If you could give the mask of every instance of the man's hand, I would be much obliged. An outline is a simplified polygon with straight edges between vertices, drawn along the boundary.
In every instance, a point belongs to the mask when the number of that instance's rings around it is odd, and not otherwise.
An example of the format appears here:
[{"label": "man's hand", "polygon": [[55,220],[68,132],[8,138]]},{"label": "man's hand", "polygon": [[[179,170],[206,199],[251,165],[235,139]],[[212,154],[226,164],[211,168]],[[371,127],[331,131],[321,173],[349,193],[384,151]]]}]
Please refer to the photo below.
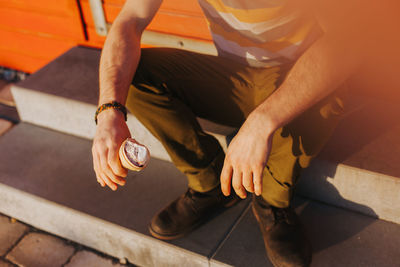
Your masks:
[{"label": "man's hand", "polygon": [[238,133],[229,145],[226,155],[223,169],[221,175],[221,189],[225,196],[231,195],[231,183],[237,195],[242,198],[246,198],[246,190],[260,196],[262,192],[262,174],[267,162],[270,151],[272,137],[273,131],[271,125],[266,120],[263,115],[253,112],[248,118],[240,129]]},{"label": "man's hand", "polygon": [[98,116],[98,124],[92,147],[93,162],[93,166],[96,174],[97,180],[103,187],[107,184],[114,192],[117,188],[117,184],[122,186],[126,183],[124,177],[127,177],[127,170],[121,166],[119,158],[119,148],[123,141],[130,136],[129,130],[124,120],[123,114],[116,110],[110,109],[100,113]]}]

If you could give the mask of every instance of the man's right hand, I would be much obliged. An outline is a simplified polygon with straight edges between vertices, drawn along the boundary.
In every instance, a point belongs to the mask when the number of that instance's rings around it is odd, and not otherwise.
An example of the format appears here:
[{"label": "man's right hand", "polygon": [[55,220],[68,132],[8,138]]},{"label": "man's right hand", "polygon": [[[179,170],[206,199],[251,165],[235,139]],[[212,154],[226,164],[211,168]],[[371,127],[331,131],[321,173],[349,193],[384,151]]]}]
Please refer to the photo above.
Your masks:
[{"label": "man's right hand", "polygon": [[126,183],[124,178],[127,176],[127,169],[122,167],[119,158],[119,148],[125,139],[131,136],[128,128],[124,119],[124,116],[119,110],[109,109],[102,112],[98,115],[98,124],[93,143],[92,150],[94,170],[96,174],[97,180],[104,188],[105,184],[115,191],[117,188],[117,184],[122,186]]}]

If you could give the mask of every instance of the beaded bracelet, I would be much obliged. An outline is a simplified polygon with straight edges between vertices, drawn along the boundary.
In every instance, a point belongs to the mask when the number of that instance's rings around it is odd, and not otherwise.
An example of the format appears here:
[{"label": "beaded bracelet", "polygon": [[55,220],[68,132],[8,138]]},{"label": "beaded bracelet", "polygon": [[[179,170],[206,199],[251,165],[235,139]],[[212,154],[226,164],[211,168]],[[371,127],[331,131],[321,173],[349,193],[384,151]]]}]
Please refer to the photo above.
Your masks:
[{"label": "beaded bracelet", "polygon": [[125,106],[116,101],[111,101],[113,102],[103,104],[97,108],[95,115],[95,122],[97,126],[97,117],[102,111],[113,108],[123,113],[124,115],[125,121],[127,121],[127,111]]}]

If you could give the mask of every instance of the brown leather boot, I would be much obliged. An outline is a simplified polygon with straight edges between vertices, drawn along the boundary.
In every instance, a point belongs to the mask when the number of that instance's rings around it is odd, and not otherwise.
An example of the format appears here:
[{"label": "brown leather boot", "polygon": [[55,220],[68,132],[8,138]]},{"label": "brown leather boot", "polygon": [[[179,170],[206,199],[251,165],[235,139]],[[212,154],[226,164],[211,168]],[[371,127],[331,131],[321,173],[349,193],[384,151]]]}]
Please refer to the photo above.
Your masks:
[{"label": "brown leather boot", "polygon": [[260,197],[253,196],[253,201],[252,206],[253,212],[258,222],[263,235],[267,255],[271,262],[276,267],[280,267],[309,266],[311,262],[312,252],[310,243],[304,233],[303,228],[297,215],[291,207],[287,208],[276,208],[270,205]]},{"label": "brown leather boot", "polygon": [[189,189],[187,192],[171,203],[164,209],[154,216],[150,223],[149,230],[154,237],[165,240],[172,240],[183,236],[201,225],[207,221],[218,212],[234,205],[239,201],[238,197],[234,196],[225,197],[221,191],[220,186],[208,192],[202,193]]}]

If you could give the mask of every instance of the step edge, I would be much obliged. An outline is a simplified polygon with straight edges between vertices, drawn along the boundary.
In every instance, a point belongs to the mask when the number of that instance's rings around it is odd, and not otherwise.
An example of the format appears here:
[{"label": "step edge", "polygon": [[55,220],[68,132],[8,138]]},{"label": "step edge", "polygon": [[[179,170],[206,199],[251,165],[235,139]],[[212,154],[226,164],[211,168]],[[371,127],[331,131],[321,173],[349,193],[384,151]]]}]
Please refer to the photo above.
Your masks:
[{"label": "step edge", "polygon": [[[26,98],[28,94],[34,95],[41,96],[45,95],[47,97],[52,98],[56,101],[68,102],[86,106],[90,109],[95,110],[95,105],[79,101],[58,96],[24,88],[17,85],[13,85],[12,92],[16,92],[16,96],[17,94],[24,94]],[[398,179],[396,177],[359,168],[341,163],[337,163],[319,158],[317,157],[312,164],[318,163],[318,161],[323,162],[329,163],[331,165],[337,165],[336,169],[339,170],[346,171],[346,169],[362,173],[363,175],[376,176],[381,180],[383,179],[389,181],[397,181]],[[226,136],[218,134],[215,134],[221,143],[225,151],[226,149]],[[390,216],[388,217],[384,215],[378,214],[379,218],[390,221],[398,223],[400,219],[397,219]],[[46,127],[56,131],[65,132],[56,127],[52,127],[52,125],[48,125],[38,124],[33,121],[33,124]],[[82,135],[73,132],[66,132],[70,134],[87,139],[93,139],[89,136]],[[158,154],[154,154],[153,157],[161,159],[171,161],[168,159],[164,156],[158,156]],[[336,183],[335,186],[340,193],[344,188],[339,188]],[[338,203],[326,202],[333,205],[338,205]],[[19,110],[19,102],[17,102],[17,107]],[[324,199],[318,199],[324,202]],[[22,121],[24,116],[21,116]],[[352,198],[348,199],[352,201]],[[129,115],[134,117],[132,114]]]},{"label": "step edge", "polygon": [[[130,256],[123,253],[127,246],[130,244],[142,245],[142,249],[155,251],[166,250],[167,254],[174,253],[177,258],[193,257],[196,261],[190,263],[198,263],[194,266],[208,266],[209,259],[207,257],[148,236],[107,221],[98,218],[37,196],[9,186],[0,183],[0,212],[45,231],[63,237],[100,251],[111,256],[119,258],[127,258],[131,263],[138,264],[142,266],[155,266],[154,260],[159,261],[159,263],[166,264],[158,259],[153,258],[151,264],[146,264],[146,262],[140,262]],[[97,245],[96,238],[92,239],[79,239],[78,237],[86,231],[83,228],[76,233],[71,235],[70,226],[62,227],[57,227],[51,226],[51,222],[66,223],[68,217],[73,218],[74,224],[85,225],[91,225],[92,233],[103,230],[103,235],[108,237],[116,235],[120,237],[111,242],[107,241],[109,248]],[[42,212],[47,209],[51,210],[50,214],[58,214],[58,216],[52,216],[50,224]],[[120,249],[116,249],[116,244],[121,244],[124,240],[124,245],[120,245]],[[67,229],[67,231],[60,231],[55,228],[62,229]],[[76,223],[76,219],[80,219],[81,223]],[[149,244],[147,247],[141,244]],[[31,205],[34,209],[29,208]],[[6,205],[12,203],[12,205]],[[97,228],[97,231],[93,230]]]},{"label": "step edge", "polygon": [[[94,114],[97,107],[93,104],[52,94],[21,87],[17,85],[12,85],[11,90],[16,102],[18,112],[22,121],[28,122],[40,126],[87,139],[93,139],[95,130],[94,119]],[[24,99],[29,98],[29,96],[40,98],[46,98],[50,101],[62,103],[65,105],[68,103],[78,106],[82,105],[87,109],[91,109],[93,114],[93,126],[91,129],[83,131],[76,130],[72,132],[72,127],[66,129],[47,120],[41,121],[37,118],[32,118],[33,113],[24,108]],[[205,128],[204,131],[215,137],[221,145],[225,152],[227,148],[226,135],[214,132],[210,129]],[[131,113],[128,113],[128,125],[140,123],[138,119]],[[167,155],[166,151],[155,154],[155,157],[165,160],[171,161]],[[231,131],[232,127],[221,126],[226,133]],[[205,123],[211,124],[206,120],[199,118],[199,123],[203,125]],[[148,129],[144,135],[148,135]],[[152,134],[151,137],[156,139]]]},{"label": "step edge", "polygon": [[[394,194],[400,191],[395,188],[400,188],[400,179],[396,177],[355,167],[340,163],[338,164],[320,158],[316,158],[310,167],[303,172],[302,176],[307,176],[300,178],[299,187],[296,193],[308,198],[317,200],[330,205],[361,213],[368,216],[377,218],[398,224],[400,224],[400,203],[397,207],[388,208],[385,204],[387,201],[392,202],[397,200],[386,201],[380,197],[385,192],[391,192]],[[336,169],[334,177],[325,176],[327,182],[331,184],[340,194],[335,198],[333,194],[329,194],[322,196],[313,190],[319,184],[311,181],[315,179],[315,175],[318,176],[319,168],[326,169],[328,165]],[[352,187],[357,178],[354,178],[354,174],[362,178],[363,182],[358,188]],[[375,184],[383,185],[384,190],[377,192]],[[350,195],[349,191],[353,188],[355,188],[355,194]],[[367,192],[376,192],[376,195],[366,195]],[[366,208],[370,208],[374,214],[366,212]],[[353,177],[352,179],[347,179],[347,175]],[[361,195],[365,198],[356,197]],[[359,209],[355,208],[358,204]],[[400,193],[398,196],[400,202]],[[353,203],[346,203],[349,201]],[[373,202],[374,198],[376,202]],[[326,189],[325,185],[323,188]]]}]

